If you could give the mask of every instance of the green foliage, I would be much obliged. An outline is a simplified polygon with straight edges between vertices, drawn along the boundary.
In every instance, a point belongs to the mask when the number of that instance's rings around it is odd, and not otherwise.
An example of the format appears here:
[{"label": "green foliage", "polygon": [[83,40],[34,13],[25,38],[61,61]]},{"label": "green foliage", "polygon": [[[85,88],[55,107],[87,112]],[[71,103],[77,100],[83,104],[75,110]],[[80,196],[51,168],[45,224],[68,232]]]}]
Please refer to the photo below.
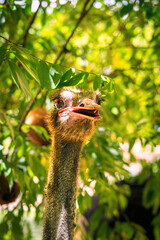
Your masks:
[{"label": "green foliage", "polygon": [[9,62],[10,69],[11,71],[12,77],[18,87],[21,88],[24,93],[26,97],[31,96],[31,92],[30,94],[28,83],[21,69],[17,67],[17,65],[12,61],[13,62]]},{"label": "green foliage", "polygon": [[[83,183],[80,187],[78,196],[79,214],[84,214],[87,207],[91,207],[92,200],[87,188],[92,189],[92,193],[99,196],[99,206],[92,216],[89,223],[90,231],[81,238],[93,240],[92,231],[97,230],[97,240],[105,239],[114,240],[124,239],[147,240],[146,234],[143,228],[127,219],[123,223],[118,219],[112,229],[107,222],[100,223],[103,216],[110,218],[114,216],[119,217],[119,208],[125,210],[128,204],[128,198],[131,193],[129,186],[125,184],[120,186],[115,183],[123,179],[127,182],[137,181],[140,186],[146,183],[143,194],[143,206],[153,212],[154,218],[152,222],[154,230],[155,239],[159,240],[160,230],[160,217],[159,213],[160,205],[159,177],[160,165],[158,161],[148,164],[144,161],[141,162],[143,170],[137,177],[131,178],[124,166],[128,164],[123,159],[123,155],[119,145],[127,140],[130,144],[129,151],[131,155],[131,150],[136,139],[140,139],[144,147],[149,144],[153,147],[160,143],[160,96],[159,92],[160,88],[159,61],[160,50],[159,46],[160,34],[159,17],[160,19],[159,1],[106,1],[100,0],[95,2],[90,10],[80,22],[79,21],[85,2],[79,0],[74,7],[69,0],[63,4],[59,1],[41,1],[41,5],[37,13],[33,1],[4,1],[0,6],[0,26],[1,30],[0,43],[0,92],[1,96],[0,107],[0,171],[7,177],[10,190],[15,179],[19,181],[22,197],[17,207],[13,211],[3,210],[0,219],[0,236],[1,240],[19,239],[33,240],[40,238],[35,235],[32,221],[42,228],[44,201],[37,203],[39,196],[44,196],[44,191],[50,148],[45,146],[40,147],[31,142],[26,135],[30,128],[21,120],[28,106],[28,99],[34,102],[32,107],[43,106],[48,110],[53,107],[47,93],[58,88],[71,86],[86,89],[100,90],[102,94],[102,113],[103,118],[91,140],[86,144],[83,150],[80,172],[80,176]],[[41,127],[31,126],[42,138],[48,139],[48,133]],[[34,209],[34,220],[28,219]],[[39,89],[41,90],[34,101],[34,99]],[[131,161],[136,161],[132,154]],[[19,127],[22,122],[22,128],[19,132]]]},{"label": "green foliage", "polygon": [[[45,88],[48,90],[59,88],[66,86],[79,86],[83,88],[87,85],[87,80],[89,76],[89,72],[75,72],[75,70],[71,68],[67,68],[57,64],[49,64],[44,61],[37,58],[31,55],[29,51],[19,46],[19,47],[9,44],[9,49],[7,54],[7,58],[10,59],[10,52],[12,55],[12,59],[14,53],[14,59],[8,61],[11,73],[12,78],[16,84],[24,93],[27,98],[32,96],[29,89],[28,80],[33,79],[40,84],[41,88]],[[93,83],[93,90],[100,89],[107,91],[113,92],[114,88],[113,81],[109,78],[105,76],[101,75],[101,77],[100,78],[97,74]],[[3,46],[1,52],[2,50],[2,54],[1,63],[5,59],[5,55],[6,47]],[[23,70],[17,65],[21,63]],[[18,64],[15,63],[15,57],[18,61]]]}]

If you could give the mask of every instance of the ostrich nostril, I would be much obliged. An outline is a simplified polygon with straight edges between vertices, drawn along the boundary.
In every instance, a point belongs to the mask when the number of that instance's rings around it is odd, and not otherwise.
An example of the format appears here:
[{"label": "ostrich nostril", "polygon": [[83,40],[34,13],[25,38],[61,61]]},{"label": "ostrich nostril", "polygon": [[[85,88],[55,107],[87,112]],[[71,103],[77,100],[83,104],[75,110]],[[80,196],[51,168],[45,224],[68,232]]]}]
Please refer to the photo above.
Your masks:
[{"label": "ostrich nostril", "polygon": [[82,103],[81,102],[80,107],[83,107],[86,106]]}]

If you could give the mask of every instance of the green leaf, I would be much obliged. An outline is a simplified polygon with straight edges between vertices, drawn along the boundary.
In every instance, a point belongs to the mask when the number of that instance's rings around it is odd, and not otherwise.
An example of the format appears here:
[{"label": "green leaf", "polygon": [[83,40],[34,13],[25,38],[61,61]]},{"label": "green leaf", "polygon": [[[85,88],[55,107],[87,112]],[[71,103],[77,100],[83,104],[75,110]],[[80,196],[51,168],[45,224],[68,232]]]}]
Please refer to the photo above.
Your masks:
[{"label": "green leaf", "polygon": [[73,70],[71,69],[70,69],[64,73],[60,81],[60,85],[61,83],[63,86],[63,82],[65,82],[69,81],[69,80],[74,74]]},{"label": "green leaf", "polygon": [[110,91],[108,92],[114,92],[114,85],[113,81],[110,81],[108,90]]},{"label": "green leaf", "polygon": [[21,88],[28,100],[28,97],[31,97],[31,94],[29,88],[28,82],[25,77],[21,69],[18,67],[17,66],[13,61],[11,62],[10,60],[9,65],[11,72],[12,77],[18,87]]},{"label": "green leaf", "polygon": [[80,83],[76,85],[78,85],[84,89],[87,89],[88,87],[87,83],[87,79],[89,75],[89,73],[85,72],[83,77],[82,81],[78,82]]},{"label": "green leaf", "polygon": [[[30,62],[28,61],[17,52],[16,53],[15,55],[18,60],[30,75],[39,83],[40,83],[40,81],[35,70],[34,71],[33,67],[31,67],[29,68],[28,66]],[[37,62],[38,64],[38,61]]]},{"label": "green leaf", "polygon": [[60,74],[62,76],[67,70],[68,69],[57,64],[52,64],[50,70],[50,74],[53,75],[54,75],[54,73]]},{"label": "green leaf", "polygon": [[103,90],[108,90],[108,92],[113,92],[114,90],[114,81],[110,78],[104,75],[101,75],[102,85],[103,86],[101,86]]},{"label": "green leaf", "polygon": [[145,187],[143,194],[143,203],[146,208],[149,208],[153,206],[155,200],[156,190],[155,191],[156,187],[156,183],[154,178],[153,180],[148,181]]},{"label": "green leaf", "polygon": [[14,81],[18,88],[20,88],[20,87],[17,75],[14,67],[15,65],[15,63],[10,61],[8,61],[8,62],[11,72],[12,77]]},{"label": "green leaf", "polygon": [[78,85],[82,83],[87,79],[88,75],[88,73],[86,73],[82,72],[84,73],[79,73],[70,79],[69,81],[65,82],[64,86],[73,86]]},{"label": "green leaf", "polygon": [[131,224],[123,222],[125,223],[122,223],[117,221],[115,224],[116,230],[122,237],[122,239],[132,239],[133,233],[134,235],[134,230],[132,226],[131,225]]},{"label": "green leaf", "polygon": [[36,131],[37,134],[41,137],[42,137],[43,140],[49,140],[50,138],[50,136],[46,130],[46,129],[40,126],[34,125],[30,125],[30,129],[31,128],[35,131]]},{"label": "green leaf", "polygon": [[104,75],[101,75],[101,78],[103,82],[103,84],[107,84],[111,81],[110,78]]},{"label": "green leaf", "polygon": [[61,72],[62,74],[61,67],[59,70],[59,65],[57,69],[57,65],[54,64],[52,65],[51,66],[49,70],[51,84],[51,88],[54,89],[57,87],[60,82],[60,80],[62,76]]},{"label": "green leaf", "polygon": [[31,57],[31,51],[23,47],[18,46],[14,46],[13,49],[15,49],[22,53],[22,54],[27,55],[30,57]]},{"label": "green leaf", "polygon": [[89,73],[85,72],[83,78],[83,82],[86,82],[89,75]]},{"label": "green leaf", "polygon": [[101,82],[101,78],[98,76],[96,76],[93,83],[93,89],[96,90],[100,88]]},{"label": "green leaf", "polygon": [[81,195],[83,194],[79,194],[78,199],[78,200],[79,209],[81,213],[82,215],[85,211],[86,209],[86,205],[88,207],[91,207],[92,203],[92,199],[88,194],[86,191],[84,196]]},{"label": "green leaf", "polygon": [[144,2],[144,0],[140,0],[139,3],[139,4],[141,8]]},{"label": "green leaf", "polygon": [[6,44],[1,47],[0,48],[0,65],[1,65],[5,57],[7,49],[7,45]]},{"label": "green leaf", "polygon": [[22,128],[21,129],[24,133],[28,133],[30,129],[30,125],[26,124],[23,124]]},{"label": "green leaf", "polygon": [[38,70],[38,76],[40,80],[41,86],[42,88],[51,89],[51,83],[49,75],[49,70],[48,66],[45,61],[41,61],[43,60],[39,61],[38,67],[37,72]]},{"label": "green leaf", "polygon": [[97,230],[98,231],[97,234],[99,238],[96,239],[106,239],[106,236],[109,236],[109,233],[112,231],[109,227],[107,223],[108,222],[103,221],[100,225]]},{"label": "green leaf", "polygon": [[18,168],[24,172],[27,172],[27,168],[28,164],[25,158],[23,157],[22,156],[19,160],[18,164],[17,165]]},{"label": "green leaf", "polygon": [[100,223],[100,219],[101,221],[103,214],[102,216],[102,212],[101,208],[97,208],[92,215],[90,221],[90,227],[92,231],[95,231]]},{"label": "green leaf", "polygon": [[57,88],[58,84],[60,83],[61,75],[56,73],[54,75],[50,75],[51,84],[51,88],[53,89]]},{"label": "green leaf", "polygon": [[7,177],[11,174],[12,169],[10,168],[6,169],[4,172],[4,176]]},{"label": "green leaf", "polygon": [[122,17],[130,12],[133,8],[133,4],[129,4],[125,6],[121,9],[120,14],[121,18]]}]

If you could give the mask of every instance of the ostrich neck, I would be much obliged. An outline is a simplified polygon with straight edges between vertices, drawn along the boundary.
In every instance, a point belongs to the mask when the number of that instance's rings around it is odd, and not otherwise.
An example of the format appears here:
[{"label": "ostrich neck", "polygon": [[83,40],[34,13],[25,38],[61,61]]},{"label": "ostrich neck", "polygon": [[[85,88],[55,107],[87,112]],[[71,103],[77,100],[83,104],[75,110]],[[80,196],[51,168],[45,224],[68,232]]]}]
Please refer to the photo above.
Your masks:
[{"label": "ostrich neck", "polygon": [[73,238],[74,229],[75,225],[74,221],[75,217],[76,200],[77,182],[77,178],[80,154],[82,146],[82,142],[71,141],[63,140],[59,137],[55,137],[53,140],[52,152],[49,169],[48,178],[47,190],[46,195],[45,214],[44,221],[43,240],[72,240]]}]

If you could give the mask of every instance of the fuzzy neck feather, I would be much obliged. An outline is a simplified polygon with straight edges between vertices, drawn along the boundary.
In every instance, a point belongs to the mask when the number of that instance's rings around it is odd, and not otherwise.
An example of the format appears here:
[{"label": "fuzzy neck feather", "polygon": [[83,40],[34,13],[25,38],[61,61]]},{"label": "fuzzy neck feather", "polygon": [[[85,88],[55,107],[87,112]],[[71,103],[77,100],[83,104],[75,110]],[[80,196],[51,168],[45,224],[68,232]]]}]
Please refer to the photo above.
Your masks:
[{"label": "fuzzy neck feather", "polygon": [[48,181],[46,194],[45,213],[44,221],[43,240],[72,240],[75,226],[74,220],[75,220],[76,199],[77,185],[77,177],[79,164],[79,160],[82,147],[82,142],[80,141],[66,140],[56,135],[53,140],[52,147],[52,152],[49,169],[48,177]]}]

